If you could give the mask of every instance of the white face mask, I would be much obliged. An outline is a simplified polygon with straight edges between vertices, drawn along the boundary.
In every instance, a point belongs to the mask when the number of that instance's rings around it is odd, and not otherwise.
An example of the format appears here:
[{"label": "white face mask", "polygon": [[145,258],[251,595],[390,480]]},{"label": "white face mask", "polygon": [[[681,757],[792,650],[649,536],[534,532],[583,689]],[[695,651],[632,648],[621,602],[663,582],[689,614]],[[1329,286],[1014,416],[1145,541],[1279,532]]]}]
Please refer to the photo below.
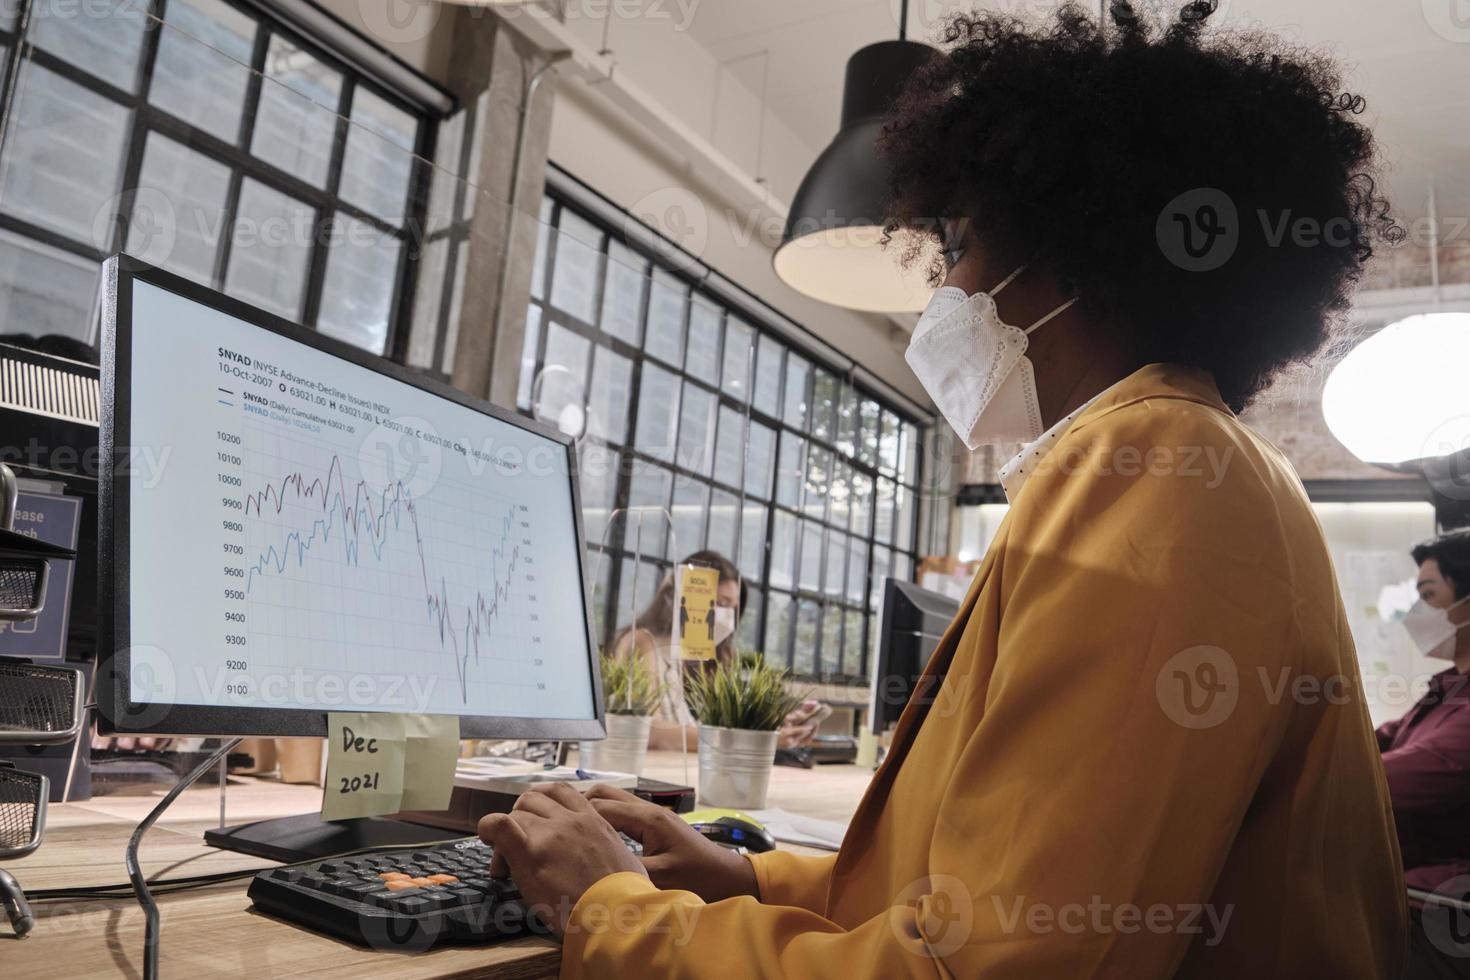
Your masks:
[{"label": "white face mask", "polygon": [[1077,302],[1073,298],[1023,330],[1001,322],[993,298],[1025,269],[1022,265],[990,291],[967,296],[959,287],[944,287],[935,292],[917,324],[906,352],[906,361],[951,426],[971,451],[987,444],[1034,441],[1044,433],[1032,366],[1026,355],[1029,334]]},{"label": "white face mask", "polygon": [[714,611],[714,640],[716,645],[723,644],[734,632],[736,623],[735,610],[731,607],[717,606]]},{"label": "white face mask", "polygon": [[1449,660],[1454,658],[1457,632],[1470,624],[1454,624],[1449,617],[1449,611],[1470,600],[1469,595],[1443,610],[1429,605],[1422,599],[1417,600],[1403,618],[1402,623],[1421,653],[1430,658]]}]

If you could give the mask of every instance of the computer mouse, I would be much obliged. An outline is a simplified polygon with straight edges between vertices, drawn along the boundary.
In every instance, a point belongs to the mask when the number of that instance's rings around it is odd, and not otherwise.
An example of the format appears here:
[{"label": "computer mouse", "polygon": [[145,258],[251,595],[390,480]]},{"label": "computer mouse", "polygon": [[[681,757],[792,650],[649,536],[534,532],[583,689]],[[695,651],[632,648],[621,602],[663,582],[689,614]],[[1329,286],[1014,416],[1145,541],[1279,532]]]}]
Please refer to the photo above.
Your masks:
[{"label": "computer mouse", "polygon": [[776,849],[776,841],[760,822],[738,810],[706,808],[682,814],[683,819],[710,840],[730,847],[743,847],[753,853],[762,853]]}]

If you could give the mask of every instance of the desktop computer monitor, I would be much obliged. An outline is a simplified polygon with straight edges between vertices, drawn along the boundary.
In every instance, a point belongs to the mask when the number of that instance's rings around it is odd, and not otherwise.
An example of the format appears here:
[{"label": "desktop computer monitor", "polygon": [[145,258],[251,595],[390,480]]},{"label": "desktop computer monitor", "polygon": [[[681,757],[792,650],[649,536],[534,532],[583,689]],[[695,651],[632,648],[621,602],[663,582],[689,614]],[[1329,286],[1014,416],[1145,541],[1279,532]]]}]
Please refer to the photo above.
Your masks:
[{"label": "desktop computer monitor", "polygon": [[889,576],[885,580],[882,603],[880,607],[869,709],[870,730],[876,735],[898,719],[937,644],[958,612],[959,604],[955,599]]},{"label": "desktop computer monitor", "polygon": [[104,268],[100,518],[101,623],[99,704],[107,731],[139,733],[283,736],[325,736],[327,711],[382,711],[458,715],[463,737],[570,739],[603,737],[603,703],[588,599],[573,441],[559,434],[384,360],[170,274],[118,256]]}]

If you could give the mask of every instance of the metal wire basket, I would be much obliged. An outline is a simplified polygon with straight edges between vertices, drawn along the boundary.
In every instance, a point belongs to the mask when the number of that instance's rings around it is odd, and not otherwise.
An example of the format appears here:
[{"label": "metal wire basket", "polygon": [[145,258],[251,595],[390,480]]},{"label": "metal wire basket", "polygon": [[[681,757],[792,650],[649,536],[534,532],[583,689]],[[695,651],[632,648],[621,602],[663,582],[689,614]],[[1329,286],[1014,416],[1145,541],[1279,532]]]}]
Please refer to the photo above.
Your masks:
[{"label": "metal wire basket", "polygon": [[75,668],[34,664],[24,660],[0,659],[0,744],[42,745],[68,742],[79,735],[84,721],[83,700],[83,673]]},{"label": "metal wire basket", "polygon": [[45,775],[16,769],[11,762],[0,762],[0,859],[18,858],[35,850],[40,844],[44,831],[49,785]]}]

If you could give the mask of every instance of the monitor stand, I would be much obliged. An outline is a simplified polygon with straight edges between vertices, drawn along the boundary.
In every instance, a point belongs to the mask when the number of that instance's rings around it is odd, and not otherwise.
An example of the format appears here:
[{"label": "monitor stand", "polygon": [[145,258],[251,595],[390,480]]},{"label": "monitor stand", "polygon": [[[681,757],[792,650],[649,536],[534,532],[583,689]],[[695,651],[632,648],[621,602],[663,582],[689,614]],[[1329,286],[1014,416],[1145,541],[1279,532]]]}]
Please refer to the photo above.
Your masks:
[{"label": "monitor stand", "polygon": [[219,848],[286,863],[312,860],[369,848],[398,846],[410,847],[463,839],[464,833],[381,817],[358,818],[333,822],[323,821],[317,813],[264,820],[204,831],[205,843]]}]

